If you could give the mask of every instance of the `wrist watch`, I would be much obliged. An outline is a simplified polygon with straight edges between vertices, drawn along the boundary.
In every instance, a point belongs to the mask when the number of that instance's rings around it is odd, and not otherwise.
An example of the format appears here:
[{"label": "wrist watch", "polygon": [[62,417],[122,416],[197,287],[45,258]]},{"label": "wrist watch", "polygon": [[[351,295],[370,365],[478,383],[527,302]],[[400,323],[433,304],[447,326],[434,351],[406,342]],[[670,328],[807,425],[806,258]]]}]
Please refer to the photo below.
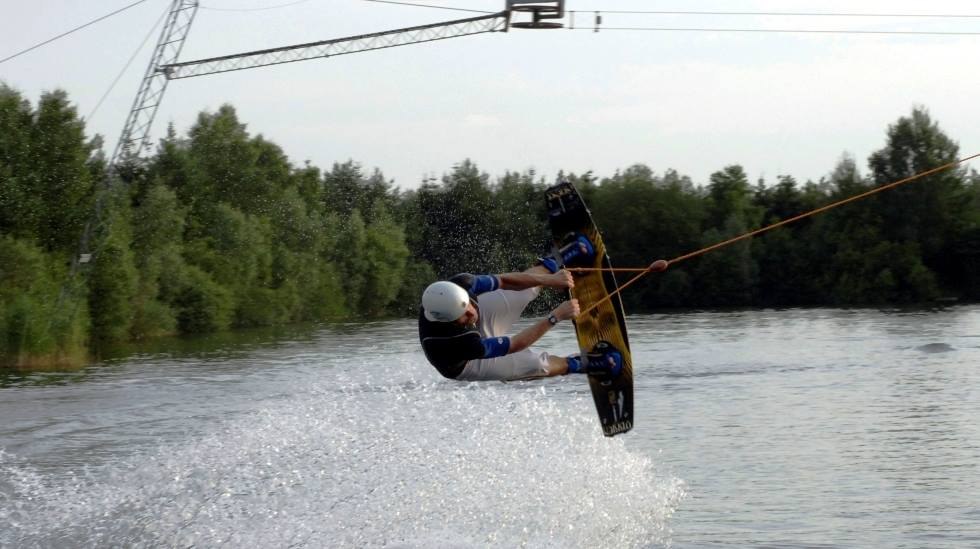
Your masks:
[{"label": "wrist watch", "polygon": [[557,317],[553,314],[551,314],[548,318],[549,323],[553,326],[557,325],[559,321]]}]

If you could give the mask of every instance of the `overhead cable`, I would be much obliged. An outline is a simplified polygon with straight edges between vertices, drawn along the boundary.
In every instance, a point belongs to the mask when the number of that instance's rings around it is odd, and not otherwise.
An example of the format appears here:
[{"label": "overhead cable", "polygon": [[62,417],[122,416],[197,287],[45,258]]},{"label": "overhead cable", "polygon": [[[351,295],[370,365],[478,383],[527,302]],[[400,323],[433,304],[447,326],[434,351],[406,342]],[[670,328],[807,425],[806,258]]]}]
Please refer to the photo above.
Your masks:
[{"label": "overhead cable", "polygon": [[595,10],[570,10],[569,13],[592,13],[599,12],[609,14],[637,14],[718,16],[778,16],[801,17],[849,17],[906,18],[980,18],[980,14],[921,14],[899,13],[855,13],[833,12],[765,12],[743,11],[684,11],[662,10],[653,11],[625,10],[613,10],[597,9]]},{"label": "overhead cable", "polygon": [[169,11],[169,6],[163,12],[156,22],[130,57],[109,87],[86,118],[85,121],[90,121],[93,117],[124,74],[159,26]]},{"label": "overhead cable", "polygon": [[221,8],[198,5],[199,9],[206,10],[215,11],[242,12],[263,11],[289,7],[307,2],[310,0],[298,0],[292,2],[271,6],[252,8]]},{"label": "overhead cable", "polygon": [[815,29],[785,29],[763,28],[705,28],[683,27],[613,27],[601,26],[596,28],[590,27],[578,27],[569,30],[585,30],[592,31],[596,30],[607,31],[615,30],[622,31],[649,31],[672,32],[723,32],[746,33],[794,33],[837,34],[882,35],[927,35],[950,36],[978,36],[980,32],[956,31],[890,31],[829,29],[825,30]]},{"label": "overhead cable", "polygon": [[489,14],[496,13],[491,11],[467,9],[463,8],[458,8],[443,6],[423,4],[390,0],[366,0],[364,1],[379,3],[410,6],[417,7],[422,7],[447,10]]},{"label": "overhead cable", "polygon": [[0,64],[38,48],[77,31],[115,15],[147,1],[148,0],[139,0],[131,4],[77,27],[21,51],[0,60]]}]

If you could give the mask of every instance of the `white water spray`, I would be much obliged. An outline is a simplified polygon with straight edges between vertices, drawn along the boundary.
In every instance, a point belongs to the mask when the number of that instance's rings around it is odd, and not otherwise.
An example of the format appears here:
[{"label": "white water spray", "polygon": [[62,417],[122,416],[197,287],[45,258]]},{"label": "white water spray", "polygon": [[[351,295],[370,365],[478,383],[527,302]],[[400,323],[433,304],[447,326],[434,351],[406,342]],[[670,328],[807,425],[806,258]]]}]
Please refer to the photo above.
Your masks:
[{"label": "white water spray", "polygon": [[206,432],[116,461],[73,472],[43,473],[9,455],[0,455],[0,522],[10,525],[0,531],[0,546],[35,547],[155,546],[348,547],[637,547],[669,544],[669,519],[685,490],[681,481],[660,476],[651,459],[629,451],[621,438],[603,438],[588,403],[553,384],[468,385],[406,381],[404,376],[366,383],[333,371],[336,379],[258,402],[256,409]]}]

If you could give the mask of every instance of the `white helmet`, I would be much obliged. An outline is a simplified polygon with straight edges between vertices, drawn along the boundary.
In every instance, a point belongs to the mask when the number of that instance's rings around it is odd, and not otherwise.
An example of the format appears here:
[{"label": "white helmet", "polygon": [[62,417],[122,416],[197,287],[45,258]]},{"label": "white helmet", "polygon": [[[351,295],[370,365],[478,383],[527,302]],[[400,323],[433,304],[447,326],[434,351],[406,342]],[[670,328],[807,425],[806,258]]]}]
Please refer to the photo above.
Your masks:
[{"label": "white helmet", "polygon": [[424,291],[422,297],[422,304],[425,316],[428,320],[438,322],[451,322],[463,315],[469,302],[469,296],[466,290],[451,281],[439,281],[431,284]]}]

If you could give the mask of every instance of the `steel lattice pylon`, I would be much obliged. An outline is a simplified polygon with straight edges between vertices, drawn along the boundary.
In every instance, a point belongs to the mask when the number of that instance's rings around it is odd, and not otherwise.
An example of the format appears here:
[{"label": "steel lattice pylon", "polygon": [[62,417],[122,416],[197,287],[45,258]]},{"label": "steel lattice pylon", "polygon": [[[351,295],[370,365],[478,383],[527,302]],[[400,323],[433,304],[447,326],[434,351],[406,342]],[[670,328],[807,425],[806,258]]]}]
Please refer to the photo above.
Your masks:
[{"label": "steel lattice pylon", "polygon": [[158,70],[169,79],[178,79],[307,60],[393,47],[483,33],[506,31],[510,18],[510,11],[505,11],[489,15],[387,31],[230,55],[179,63],[165,64]]},{"label": "steel lattice pylon", "polygon": [[[55,305],[56,310],[61,310],[66,299],[79,290],[75,279],[82,265],[90,262],[99,251],[92,246],[93,235],[106,223],[104,215],[106,191],[114,185],[117,179],[117,165],[126,159],[138,157],[147,144],[152,123],[162,99],[168,80],[159,73],[158,66],[177,60],[198,8],[198,0],[173,0],[158,42],[109,163],[101,188],[96,191],[94,212],[83,228],[77,252],[72,258],[68,277],[62,287]],[[71,309],[70,316],[75,315],[77,306]]]},{"label": "steel lattice pylon", "polygon": [[129,156],[138,156],[148,144],[150,130],[157,111],[162,100],[168,81],[160,72],[159,67],[176,62],[184,44],[199,5],[198,0],[174,0],[153,56],[149,64],[110,161],[110,172],[117,162]]}]

